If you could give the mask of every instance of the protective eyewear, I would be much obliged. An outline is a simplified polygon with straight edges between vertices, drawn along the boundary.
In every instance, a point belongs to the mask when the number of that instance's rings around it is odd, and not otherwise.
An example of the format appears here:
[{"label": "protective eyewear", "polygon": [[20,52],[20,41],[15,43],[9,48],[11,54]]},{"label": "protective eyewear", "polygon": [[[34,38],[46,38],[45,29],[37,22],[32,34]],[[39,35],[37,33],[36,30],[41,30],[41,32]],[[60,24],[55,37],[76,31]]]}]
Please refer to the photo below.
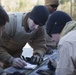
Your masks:
[{"label": "protective eyewear", "polygon": [[42,26],[42,24],[35,21],[32,21],[37,25]]},{"label": "protective eyewear", "polygon": [[38,25],[39,25],[39,23],[35,21],[33,22]]},{"label": "protective eyewear", "polygon": [[55,8],[59,6],[54,4],[49,6],[53,7],[51,8]]}]

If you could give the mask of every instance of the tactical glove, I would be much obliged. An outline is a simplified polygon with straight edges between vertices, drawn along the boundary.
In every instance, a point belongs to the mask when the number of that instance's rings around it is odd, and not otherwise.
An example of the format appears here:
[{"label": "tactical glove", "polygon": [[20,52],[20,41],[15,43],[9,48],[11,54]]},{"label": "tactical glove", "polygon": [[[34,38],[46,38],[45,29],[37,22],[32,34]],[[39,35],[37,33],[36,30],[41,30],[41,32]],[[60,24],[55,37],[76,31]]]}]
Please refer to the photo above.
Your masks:
[{"label": "tactical glove", "polygon": [[40,55],[41,54],[38,53],[34,54],[31,58],[31,63],[34,64],[40,65],[42,63],[43,59]]},{"label": "tactical glove", "polygon": [[51,61],[49,61],[47,65],[48,65],[48,67],[51,71],[55,72],[55,69],[57,69],[53,66]]},{"label": "tactical glove", "polygon": [[53,75],[53,73],[49,70],[37,70],[36,73],[38,73],[40,75]]}]

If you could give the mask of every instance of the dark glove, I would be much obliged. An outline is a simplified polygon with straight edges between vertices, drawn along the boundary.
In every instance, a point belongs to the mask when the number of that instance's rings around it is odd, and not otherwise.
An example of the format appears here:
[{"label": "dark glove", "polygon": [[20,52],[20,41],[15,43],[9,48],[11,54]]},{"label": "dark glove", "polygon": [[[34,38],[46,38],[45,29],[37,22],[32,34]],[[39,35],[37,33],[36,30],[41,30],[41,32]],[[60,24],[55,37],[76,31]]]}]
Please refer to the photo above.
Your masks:
[{"label": "dark glove", "polygon": [[53,75],[53,73],[49,70],[39,70],[35,72],[38,73],[40,75]]},{"label": "dark glove", "polygon": [[34,64],[40,65],[42,63],[43,59],[40,55],[40,54],[37,53],[35,54],[31,57],[31,63]]},{"label": "dark glove", "polygon": [[46,55],[47,54],[52,54],[53,52],[53,50],[51,46],[46,45],[47,47]]},{"label": "dark glove", "polygon": [[48,65],[48,67],[51,71],[55,72],[55,69],[57,69],[53,66],[51,61],[49,61],[47,65]]}]

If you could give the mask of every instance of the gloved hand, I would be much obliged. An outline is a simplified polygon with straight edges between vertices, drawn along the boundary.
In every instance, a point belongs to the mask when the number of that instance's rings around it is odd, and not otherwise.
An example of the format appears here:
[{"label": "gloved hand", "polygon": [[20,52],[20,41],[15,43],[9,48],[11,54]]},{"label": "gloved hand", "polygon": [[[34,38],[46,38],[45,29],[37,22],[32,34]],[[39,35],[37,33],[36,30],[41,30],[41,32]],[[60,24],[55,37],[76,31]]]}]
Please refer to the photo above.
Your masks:
[{"label": "gloved hand", "polygon": [[49,61],[48,64],[47,64],[49,69],[54,72],[56,68],[56,66],[55,68],[53,64],[52,66],[52,61]]},{"label": "gloved hand", "polygon": [[37,70],[36,73],[40,75],[54,75],[50,70],[46,69],[47,70]]},{"label": "gloved hand", "polygon": [[26,63],[23,59],[19,58],[13,58],[11,64],[12,62],[12,66],[18,68],[22,68],[27,65],[26,64]]},{"label": "gloved hand", "polygon": [[41,54],[37,53],[35,54],[31,57],[31,61],[29,61],[33,64],[41,65],[40,64],[42,63],[43,59],[40,55]]}]

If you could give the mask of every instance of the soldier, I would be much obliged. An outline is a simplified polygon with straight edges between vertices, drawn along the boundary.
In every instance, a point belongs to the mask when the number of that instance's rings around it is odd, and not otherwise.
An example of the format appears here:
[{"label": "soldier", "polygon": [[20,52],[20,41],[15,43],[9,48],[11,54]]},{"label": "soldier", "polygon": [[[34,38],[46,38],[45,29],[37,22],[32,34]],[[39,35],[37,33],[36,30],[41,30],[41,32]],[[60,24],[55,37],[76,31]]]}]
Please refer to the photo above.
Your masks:
[{"label": "soldier", "polygon": [[76,75],[76,62],[75,64],[76,60],[75,57],[76,59],[76,21],[71,21],[67,23],[63,30],[62,29],[61,37],[60,41],[58,45],[59,53],[59,59],[57,65],[56,71],[56,75]]},{"label": "soldier", "polygon": [[[47,69],[42,72],[43,73],[45,73],[45,75],[51,75],[49,73],[55,73],[55,68],[56,70],[56,75],[71,75],[71,73],[68,73],[73,70],[74,70],[73,66],[74,67],[70,56],[70,58],[68,57],[69,55],[67,54],[71,53],[68,51],[72,51],[73,47],[69,47],[72,45],[74,44],[70,43],[73,42],[70,40],[74,40],[72,39],[67,39],[70,38],[73,34],[68,37],[62,38],[60,42],[61,35],[62,37],[65,33],[67,37],[67,32],[71,30],[75,25],[76,27],[76,21],[73,26],[73,24],[72,23],[74,22],[69,23],[67,22],[70,22],[72,20],[70,16],[66,13],[62,11],[56,11],[53,13],[52,14],[48,19],[46,25],[47,23],[47,27],[46,30],[48,31],[46,31],[48,35],[52,38],[52,41],[56,43],[57,49],[59,51],[59,55],[55,53],[56,54],[51,55],[53,56],[49,58],[48,67],[48,69],[49,67],[51,71],[49,72],[49,70]],[[67,41],[69,41],[67,40],[71,41],[71,42],[68,43]],[[75,39],[75,36],[71,37],[73,38],[74,37]],[[68,44],[72,44],[69,46],[68,45]],[[59,56],[54,56],[57,55]],[[66,43],[65,41],[66,39]],[[58,44],[59,42],[59,46]],[[58,61],[58,65],[57,63]],[[57,66],[57,70],[56,68]],[[72,56],[73,58],[73,55]],[[74,59],[73,60],[74,62]]]},{"label": "soldier", "polygon": [[[1,5],[0,6],[0,39],[2,35],[2,30],[3,30],[6,23],[9,22],[9,17],[7,13]],[[1,68],[3,65],[0,61],[0,74],[4,73],[3,72],[3,69]],[[3,74],[6,75],[6,74],[7,73]]]},{"label": "soldier", "polygon": [[[59,0],[45,0],[45,5],[48,9],[50,13],[50,15],[57,10],[57,9],[59,5]],[[56,43],[52,41],[50,36],[46,33],[46,37],[45,35],[46,39],[46,42],[47,50],[46,54],[50,54],[54,51],[52,50],[56,48]],[[45,29],[46,30],[46,24],[44,27]],[[45,31],[45,32],[46,32],[46,31]]]},{"label": "soldier", "polygon": [[56,11],[59,5],[59,0],[45,0],[45,5],[48,9],[51,15],[54,11]]},{"label": "soldier", "polygon": [[44,30],[43,25],[45,25],[45,21],[46,22],[49,15],[49,11],[48,10],[45,6],[39,5],[37,6],[35,6],[32,10],[32,11],[26,14],[25,13],[19,14],[9,14],[9,23],[6,24],[2,32],[2,35],[0,39],[0,61],[1,61],[7,65],[8,64],[12,65],[12,66],[21,68],[27,65],[25,61],[20,58],[21,52],[22,54],[22,49],[25,45],[28,42],[33,49],[34,51],[33,55],[31,59],[31,63],[36,64],[40,64],[42,62],[43,58],[44,54],[45,56],[46,50],[45,35],[45,34]]}]

